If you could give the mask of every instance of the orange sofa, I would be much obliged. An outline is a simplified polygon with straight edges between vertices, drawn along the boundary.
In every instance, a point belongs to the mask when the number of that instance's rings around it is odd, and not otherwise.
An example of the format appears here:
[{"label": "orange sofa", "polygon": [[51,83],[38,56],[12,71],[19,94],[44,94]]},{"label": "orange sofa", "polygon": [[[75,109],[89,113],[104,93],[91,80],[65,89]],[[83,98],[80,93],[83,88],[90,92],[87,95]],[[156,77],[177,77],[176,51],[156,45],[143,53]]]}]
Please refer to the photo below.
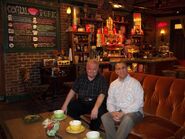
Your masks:
[{"label": "orange sofa", "polygon": [[[163,139],[167,138],[172,139],[185,139],[185,79],[177,79],[173,77],[165,77],[153,75],[138,73],[130,73],[130,75],[138,80],[139,80],[143,87],[144,91],[144,109],[145,115],[143,121],[136,125],[132,131],[131,133],[138,136],[139,137],[145,139]],[[109,82],[110,83],[117,78],[117,75],[113,72],[104,72],[103,74],[105,77]]]}]

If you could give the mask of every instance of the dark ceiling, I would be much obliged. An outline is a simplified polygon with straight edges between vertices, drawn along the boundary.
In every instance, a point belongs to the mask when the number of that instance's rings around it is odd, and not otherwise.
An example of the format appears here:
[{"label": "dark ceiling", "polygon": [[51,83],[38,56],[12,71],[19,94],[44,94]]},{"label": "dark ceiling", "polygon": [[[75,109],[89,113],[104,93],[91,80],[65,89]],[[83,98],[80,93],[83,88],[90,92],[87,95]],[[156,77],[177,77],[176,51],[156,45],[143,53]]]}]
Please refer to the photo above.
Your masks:
[{"label": "dark ceiling", "polygon": [[[147,14],[151,14],[155,16],[168,16],[185,15],[185,0],[58,0],[58,2],[65,2],[73,4],[77,4],[81,6],[82,6],[85,4],[97,6],[98,6],[100,3],[102,7],[101,9],[103,10],[109,8],[108,4],[109,5],[113,5],[111,4],[116,3],[122,5],[122,8],[116,9],[130,12],[143,12]],[[116,10],[115,8],[114,10]]]},{"label": "dark ceiling", "polygon": [[185,0],[112,0],[112,2],[119,3],[123,5],[123,8],[134,11],[141,11],[147,13],[153,14],[157,16],[175,15],[185,15]]}]

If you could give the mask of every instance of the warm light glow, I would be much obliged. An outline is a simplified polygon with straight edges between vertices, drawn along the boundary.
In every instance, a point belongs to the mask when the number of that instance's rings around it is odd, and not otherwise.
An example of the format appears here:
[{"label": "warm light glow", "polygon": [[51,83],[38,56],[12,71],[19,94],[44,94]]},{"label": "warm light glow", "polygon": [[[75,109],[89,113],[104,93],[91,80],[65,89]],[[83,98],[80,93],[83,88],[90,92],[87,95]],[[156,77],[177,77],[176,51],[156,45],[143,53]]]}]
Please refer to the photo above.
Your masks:
[{"label": "warm light glow", "polygon": [[113,4],[113,7],[116,8],[121,8],[123,6],[119,4]]},{"label": "warm light glow", "polygon": [[66,11],[67,14],[71,14],[71,7],[68,7]]},{"label": "warm light glow", "polygon": [[164,35],[166,33],[164,29],[161,29],[160,32],[161,36],[163,34]]},{"label": "warm light glow", "polygon": [[133,13],[133,18],[134,22],[141,22],[141,13]]},{"label": "warm light glow", "polygon": [[182,24],[175,24],[175,29],[182,29]]}]

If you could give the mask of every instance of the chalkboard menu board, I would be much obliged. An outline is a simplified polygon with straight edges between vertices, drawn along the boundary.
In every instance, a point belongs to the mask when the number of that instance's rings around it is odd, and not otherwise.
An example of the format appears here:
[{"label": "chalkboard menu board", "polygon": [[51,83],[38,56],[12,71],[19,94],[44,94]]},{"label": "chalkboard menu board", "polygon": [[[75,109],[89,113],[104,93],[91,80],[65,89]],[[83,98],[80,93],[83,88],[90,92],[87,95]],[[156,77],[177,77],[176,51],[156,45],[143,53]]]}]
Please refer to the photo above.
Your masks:
[{"label": "chalkboard menu board", "polygon": [[58,35],[58,9],[45,7],[43,6],[32,6],[24,4],[8,3],[6,5],[6,17],[7,39],[7,44],[5,48],[6,52],[24,51],[37,50],[55,49],[57,48],[59,36]]}]

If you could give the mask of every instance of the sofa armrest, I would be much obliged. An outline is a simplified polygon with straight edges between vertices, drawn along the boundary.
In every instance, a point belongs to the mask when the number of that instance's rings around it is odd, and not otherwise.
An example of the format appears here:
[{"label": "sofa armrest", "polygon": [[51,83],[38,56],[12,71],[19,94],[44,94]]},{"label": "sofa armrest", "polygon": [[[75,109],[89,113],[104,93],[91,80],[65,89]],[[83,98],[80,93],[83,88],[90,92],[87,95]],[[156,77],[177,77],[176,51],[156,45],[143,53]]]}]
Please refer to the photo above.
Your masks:
[{"label": "sofa armrest", "polygon": [[167,127],[173,131],[177,131],[181,126],[178,125],[172,121],[169,120],[159,116],[154,116],[156,115],[150,114],[145,112],[144,115],[144,117],[148,119],[152,119],[162,124],[159,125],[166,127]]},{"label": "sofa armrest", "polygon": [[175,134],[175,139],[185,139],[185,127],[182,127],[178,130],[177,131]]},{"label": "sofa armrest", "polygon": [[166,139],[185,139],[185,127],[182,127],[178,130],[177,131],[174,136],[171,136]]}]

